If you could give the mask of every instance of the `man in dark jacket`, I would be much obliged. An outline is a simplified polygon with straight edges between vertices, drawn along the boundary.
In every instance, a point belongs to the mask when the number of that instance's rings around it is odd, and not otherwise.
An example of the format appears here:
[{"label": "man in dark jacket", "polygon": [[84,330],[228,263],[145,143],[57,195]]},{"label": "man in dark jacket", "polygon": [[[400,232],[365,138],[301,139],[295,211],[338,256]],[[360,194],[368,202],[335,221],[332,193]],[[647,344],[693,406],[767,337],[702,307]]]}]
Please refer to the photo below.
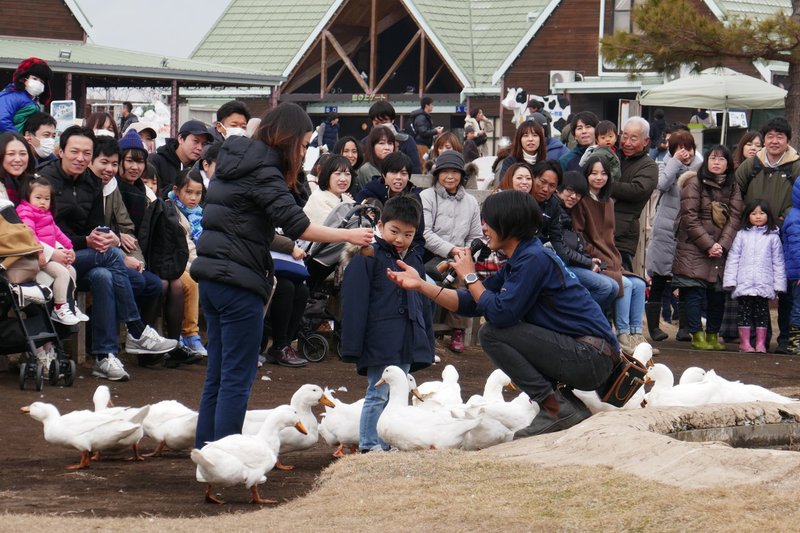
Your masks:
[{"label": "man in dark jacket", "polygon": [[621,160],[621,180],[612,184],[611,194],[615,201],[615,243],[621,254],[623,268],[632,272],[632,264],[639,240],[639,221],[642,210],[658,184],[658,165],[648,156],[649,142],[649,123],[641,117],[631,117],[625,122],[621,138],[621,147],[623,156]]},{"label": "man in dark jacket", "polygon": [[150,154],[148,161],[154,165],[157,172],[160,196],[165,199],[175,183],[179,172],[192,166],[201,156],[205,145],[213,140],[205,124],[197,120],[189,120],[181,126],[177,139],[168,138],[165,144],[158,149],[155,154]]},{"label": "man in dark jacket", "polygon": [[313,146],[326,146],[328,151],[332,151],[339,139],[339,114],[335,112],[331,112],[326,117],[324,121],[316,128],[317,136],[311,144]]},{"label": "man in dark jacket", "polygon": [[132,106],[131,102],[125,101],[122,105],[120,120],[119,125],[119,130],[121,134],[125,134],[124,133],[130,125],[139,121],[139,117],[132,113]]},{"label": "man in dark jacket", "polygon": [[391,127],[393,131],[400,150],[410,158],[412,163],[412,174],[422,174],[422,169],[421,158],[415,140],[407,134],[398,130],[394,124],[396,117],[396,113],[394,108],[389,102],[381,100],[374,103],[369,110],[369,118],[373,127],[381,125]]},{"label": "man in dark jacket", "polygon": [[430,114],[433,110],[433,99],[429,97],[424,97],[421,101],[421,108],[412,112],[409,116],[409,120],[414,133],[414,138],[418,147],[420,157],[424,157],[428,150],[432,146],[435,136],[443,132],[443,127],[439,126],[434,128]]},{"label": "man in dark jacket", "polygon": [[165,339],[141,320],[119,245],[120,237],[104,226],[102,186],[88,168],[94,154],[96,140],[91,129],[72,125],[64,131],[60,137],[61,159],[45,163],[37,172],[50,180],[58,208],[56,222],[72,241],[74,248],[72,257],[64,258],[65,250],[55,250],[51,260],[72,264],[76,271],[79,287],[89,287],[93,296],[92,329],[92,352],[96,359],[92,375],[111,380],[127,381],[130,377],[116,355],[118,350],[117,319],[124,321],[128,328],[125,353],[143,356],[163,354],[175,348],[178,341]]}]

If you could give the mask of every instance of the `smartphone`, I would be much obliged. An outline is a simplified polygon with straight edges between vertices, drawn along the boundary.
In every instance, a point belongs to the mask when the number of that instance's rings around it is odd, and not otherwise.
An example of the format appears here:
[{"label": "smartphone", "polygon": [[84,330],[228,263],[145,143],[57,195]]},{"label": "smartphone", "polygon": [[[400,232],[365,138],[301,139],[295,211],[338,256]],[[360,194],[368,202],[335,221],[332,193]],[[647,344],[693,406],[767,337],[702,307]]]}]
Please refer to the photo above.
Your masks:
[{"label": "smartphone", "polygon": [[108,233],[111,231],[110,227],[106,226],[97,226],[99,227],[95,228],[96,231],[102,233]]},{"label": "smartphone", "polygon": [[599,267],[601,271],[607,270],[608,266],[607,262],[603,261],[602,260],[599,264]]}]

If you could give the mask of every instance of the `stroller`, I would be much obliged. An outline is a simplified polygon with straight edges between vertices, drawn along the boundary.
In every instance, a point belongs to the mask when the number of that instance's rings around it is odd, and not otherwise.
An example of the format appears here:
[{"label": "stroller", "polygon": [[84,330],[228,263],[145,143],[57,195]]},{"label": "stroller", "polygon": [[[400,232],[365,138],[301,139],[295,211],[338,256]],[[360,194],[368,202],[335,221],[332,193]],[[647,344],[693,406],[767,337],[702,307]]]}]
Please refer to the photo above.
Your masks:
[{"label": "stroller", "polygon": [[[312,274],[312,278],[309,282],[311,293],[298,334],[298,346],[306,359],[312,362],[320,362],[327,354],[331,344],[326,335],[330,336],[336,347],[337,354],[341,357],[341,313],[337,296],[340,284],[341,274],[337,268],[347,243],[313,243],[307,248],[308,254],[306,261],[309,270]],[[380,217],[382,207],[378,205],[342,203],[329,214],[324,223],[325,226],[341,228],[375,227]],[[333,285],[313,281],[314,273],[320,273],[323,280],[335,271]]]},{"label": "stroller", "polygon": [[49,287],[37,284],[35,280],[39,270],[37,256],[41,247],[28,228],[22,225],[13,207],[8,205],[0,209],[0,355],[22,353],[19,374],[19,387],[24,390],[27,380],[33,380],[36,391],[41,391],[46,369],[50,385],[56,385],[63,378],[65,386],[72,386],[76,375],[76,363],[66,356],[59,334],[50,317],[48,302],[53,295]]}]

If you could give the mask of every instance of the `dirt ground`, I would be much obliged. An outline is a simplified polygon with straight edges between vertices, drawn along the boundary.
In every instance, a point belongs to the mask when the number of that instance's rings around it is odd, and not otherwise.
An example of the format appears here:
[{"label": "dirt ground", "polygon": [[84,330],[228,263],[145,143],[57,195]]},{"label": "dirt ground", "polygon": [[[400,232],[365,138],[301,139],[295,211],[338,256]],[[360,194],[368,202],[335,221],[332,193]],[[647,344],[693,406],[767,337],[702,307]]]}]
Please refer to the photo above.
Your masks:
[{"label": "dirt ground", "polygon": [[[97,384],[109,384],[115,405],[137,406],[166,399],[176,399],[190,407],[197,408],[205,370],[204,363],[175,369],[138,367],[133,360],[125,360],[132,379],[126,383],[112,383],[92,377],[89,365],[79,368],[75,384],[72,388],[46,386],[40,393],[35,392],[30,381],[26,390],[18,390],[16,370],[0,372],[0,387],[4,400],[0,413],[0,460],[4,470],[0,479],[1,511],[8,513],[42,513],[60,516],[107,517],[198,517],[257,510],[257,506],[248,505],[249,494],[244,487],[232,487],[222,492],[229,505],[220,506],[203,503],[203,486],[195,481],[195,468],[185,451],[134,463],[125,460],[126,455],[109,456],[81,471],[66,471],[64,466],[78,462],[77,452],[48,444],[44,441],[41,424],[20,412],[18,408],[38,400],[54,403],[63,412],[91,407],[91,397]],[[688,344],[669,341],[658,345],[663,352],[656,360],[666,364],[677,374],[692,365],[716,369],[722,376],[772,388],[800,386],[800,358],[770,355],[739,354],[734,352],[707,353],[691,351]],[[354,366],[341,362],[330,353],[324,361],[296,370],[266,364],[259,372],[250,403],[251,408],[264,408],[286,403],[301,384],[313,383],[332,388],[347,387],[336,396],[349,403],[363,396],[366,380],[356,374]],[[332,463],[331,449],[322,441],[311,450],[288,454],[282,460],[297,467],[291,472],[272,471],[262,489],[263,496],[286,502],[308,493],[314,486],[320,472]],[[458,356],[441,349],[442,363],[417,374],[417,382],[438,379],[444,364],[453,363],[460,372],[463,398],[480,391],[493,366],[479,348],[473,348]],[[155,444],[144,439],[142,449],[149,450]]]}]

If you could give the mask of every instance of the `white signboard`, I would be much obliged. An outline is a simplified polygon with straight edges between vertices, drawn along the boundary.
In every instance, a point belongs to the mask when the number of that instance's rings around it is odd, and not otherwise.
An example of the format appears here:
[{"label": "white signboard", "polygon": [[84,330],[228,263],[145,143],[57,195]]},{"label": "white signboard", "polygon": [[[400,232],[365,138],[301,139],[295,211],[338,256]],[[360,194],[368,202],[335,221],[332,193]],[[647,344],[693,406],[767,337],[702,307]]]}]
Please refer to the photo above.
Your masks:
[{"label": "white signboard", "polygon": [[56,130],[56,135],[58,135],[69,127],[75,124],[76,116],[76,101],[72,100],[62,100],[58,101],[52,101],[50,107],[50,113],[55,119],[57,123]]}]

